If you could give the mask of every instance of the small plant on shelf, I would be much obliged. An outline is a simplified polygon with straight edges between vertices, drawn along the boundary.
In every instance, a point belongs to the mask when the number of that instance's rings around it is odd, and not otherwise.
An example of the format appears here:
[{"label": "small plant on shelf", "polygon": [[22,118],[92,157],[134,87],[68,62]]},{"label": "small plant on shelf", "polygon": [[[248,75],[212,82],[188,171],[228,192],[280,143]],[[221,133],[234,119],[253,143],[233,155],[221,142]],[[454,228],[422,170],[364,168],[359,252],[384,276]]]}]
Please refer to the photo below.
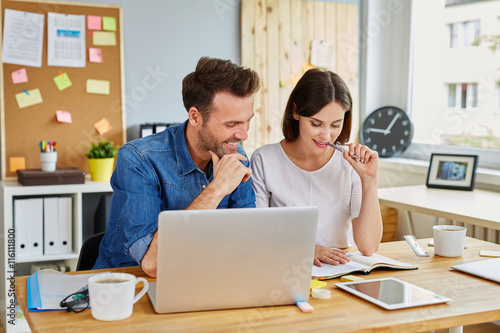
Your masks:
[{"label": "small plant on shelf", "polygon": [[91,145],[86,155],[89,159],[100,158],[114,158],[116,155],[120,147],[118,145],[114,145],[114,143],[113,142],[100,139],[98,143],[97,144],[93,143]]}]

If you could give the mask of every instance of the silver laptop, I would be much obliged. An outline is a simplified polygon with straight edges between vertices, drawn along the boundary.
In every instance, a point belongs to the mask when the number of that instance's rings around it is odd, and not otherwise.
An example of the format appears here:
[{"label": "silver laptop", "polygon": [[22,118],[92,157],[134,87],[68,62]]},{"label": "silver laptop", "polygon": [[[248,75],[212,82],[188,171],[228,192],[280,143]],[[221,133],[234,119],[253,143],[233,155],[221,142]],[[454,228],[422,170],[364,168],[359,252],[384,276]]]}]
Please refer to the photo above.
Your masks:
[{"label": "silver laptop", "polygon": [[287,207],[285,208],[254,208],[207,210],[163,211],[159,215],[157,283],[151,283],[148,294],[157,313],[168,313],[294,304],[299,301],[307,301],[309,297],[318,215],[317,207]]},{"label": "silver laptop", "polygon": [[461,264],[450,266],[454,269],[466,273],[477,276],[500,283],[500,258],[496,258],[494,259],[490,259]]}]

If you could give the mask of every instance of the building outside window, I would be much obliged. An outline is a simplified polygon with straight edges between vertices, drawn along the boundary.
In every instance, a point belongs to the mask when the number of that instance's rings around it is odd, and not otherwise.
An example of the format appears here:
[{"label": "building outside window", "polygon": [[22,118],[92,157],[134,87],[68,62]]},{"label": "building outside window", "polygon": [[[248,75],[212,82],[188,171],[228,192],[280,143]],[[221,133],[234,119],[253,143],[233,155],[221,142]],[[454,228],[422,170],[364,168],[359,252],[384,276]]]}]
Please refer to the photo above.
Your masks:
[{"label": "building outside window", "polygon": [[500,157],[500,74],[500,0],[432,0],[432,1],[412,1],[413,60],[412,69],[411,109],[410,113],[415,126],[414,143],[424,145],[457,147],[459,153],[462,146],[477,149],[477,153],[489,153],[493,152],[497,154],[497,168]]}]

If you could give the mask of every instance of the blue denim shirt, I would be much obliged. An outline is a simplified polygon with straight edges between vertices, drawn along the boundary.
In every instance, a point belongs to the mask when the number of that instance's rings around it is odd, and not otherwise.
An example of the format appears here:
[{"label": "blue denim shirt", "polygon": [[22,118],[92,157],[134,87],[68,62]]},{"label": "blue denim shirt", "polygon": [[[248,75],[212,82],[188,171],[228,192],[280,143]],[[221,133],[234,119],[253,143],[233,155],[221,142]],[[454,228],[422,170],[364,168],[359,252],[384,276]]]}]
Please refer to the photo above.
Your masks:
[{"label": "blue denim shirt", "polygon": [[[162,132],[129,142],[122,146],[118,154],[115,170],[111,179],[113,193],[106,233],[100,245],[99,256],[93,269],[140,265],[141,261],[147,250],[157,228],[159,212],[166,210],[185,210],[198,195],[213,179],[213,174],[208,180],[206,174],[195,165],[188,150],[185,135],[187,121],[180,125],[168,128]],[[251,180],[239,185],[236,190],[222,199],[217,208],[234,208],[255,207],[255,195],[251,185]],[[240,145],[237,153],[247,156]],[[249,162],[245,160],[244,165],[248,166]]]}]

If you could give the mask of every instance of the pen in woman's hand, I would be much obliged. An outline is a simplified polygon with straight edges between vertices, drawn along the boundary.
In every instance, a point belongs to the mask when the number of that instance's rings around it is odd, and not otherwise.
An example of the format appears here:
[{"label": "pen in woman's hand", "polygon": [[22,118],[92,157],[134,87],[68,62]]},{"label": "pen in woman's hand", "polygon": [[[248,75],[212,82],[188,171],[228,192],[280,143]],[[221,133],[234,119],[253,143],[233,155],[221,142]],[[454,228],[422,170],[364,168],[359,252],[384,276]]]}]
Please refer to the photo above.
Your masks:
[{"label": "pen in woman's hand", "polygon": [[[343,153],[342,149],[335,145],[334,144],[328,143],[329,146]],[[355,155],[350,155],[351,157],[355,159],[359,159],[359,157]]]}]

